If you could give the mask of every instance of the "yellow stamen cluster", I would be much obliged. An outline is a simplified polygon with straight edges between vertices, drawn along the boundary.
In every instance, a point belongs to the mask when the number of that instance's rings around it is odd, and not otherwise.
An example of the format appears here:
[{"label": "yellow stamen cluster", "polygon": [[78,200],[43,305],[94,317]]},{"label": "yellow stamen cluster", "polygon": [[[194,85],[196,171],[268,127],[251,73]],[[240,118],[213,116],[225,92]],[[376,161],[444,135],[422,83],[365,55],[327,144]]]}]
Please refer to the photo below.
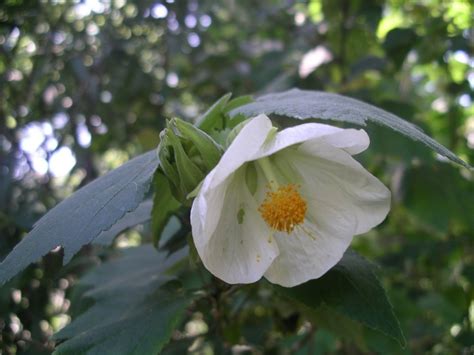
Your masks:
[{"label": "yellow stamen cluster", "polygon": [[288,184],[280,187],[275,191],[268,191],[264,200],[258,210],[265,221],[272,229],[290,234],[298,224],[303,224],[307,208],[307,204],[306,202],[299,193],[296,185],[292,184]]}]

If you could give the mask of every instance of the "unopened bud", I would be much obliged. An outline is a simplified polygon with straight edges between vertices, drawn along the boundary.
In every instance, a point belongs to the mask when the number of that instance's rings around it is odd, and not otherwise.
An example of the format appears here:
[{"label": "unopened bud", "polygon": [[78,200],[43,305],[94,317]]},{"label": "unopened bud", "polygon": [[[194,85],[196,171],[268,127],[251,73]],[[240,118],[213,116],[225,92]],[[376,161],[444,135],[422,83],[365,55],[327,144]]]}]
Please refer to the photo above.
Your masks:
[{"label": "unopened bud", "polygon": [[158,148],[158,152],[161,168],[169,180],[172,191],[175,198],[185,204],[189,204],[188,195],[195,190],[205,177],[217,164],[223,152],[221,147],[207,134],[191,124],[179,119],[175,118],[167,122],[167,126],[160,134],[160,144]]}]

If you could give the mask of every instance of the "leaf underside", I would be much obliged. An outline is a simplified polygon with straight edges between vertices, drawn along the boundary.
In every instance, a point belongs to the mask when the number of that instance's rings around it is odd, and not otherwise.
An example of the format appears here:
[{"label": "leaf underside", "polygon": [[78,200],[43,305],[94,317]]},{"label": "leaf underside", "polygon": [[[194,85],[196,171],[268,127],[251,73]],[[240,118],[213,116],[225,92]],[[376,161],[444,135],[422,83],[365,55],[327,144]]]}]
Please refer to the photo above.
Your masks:
[{"label": "leaf underside", "polygon": [[384,290],[374,272],[374,265],[370,263],[353,251],[347,250],[340,262],[321,278],[309,281],[299,286],[291,288],[276,287],[277,291],[285,296],[297,301],[312,309],[317,310],[320,306],[325,305],[350,318],[362,323],[395,339],[403,346],[406,342],[398,321],[393,312],[392,306],[387,298]]},{"label": "leaf underside", "polygon": [[120,167],[95,180],[82,188],[53,208],[37,222],[32,230],[7,256],[0,265],[0,285],[6,282],[30,264],[36,261],[53,249],[60,245],[64,248],[64,264],[70,261],[73,255],[79,251],[82,246],[91,242],[102,232],[108,229],[128,212],[133,211],[143,200],[159,162],[156,152],[150,151],[131,160]]},{"label": "leaf underside", "polygon": [[470,168],[470,166],[448,149],[427,135],[418,127],[411,123],[404,120],[397,116],[379,108],[355,99],[332,93],[294,89],[283,92],[267,95],[257,98],[255,102],[238,107],[230,112],[231,118],[241,113],[249,118],[263,113],[269,115],[271,114],[299,119],[301,120],[312,119],[333,120],[347,122],[365,127],[367,121],[388,127],[414,140],[422,142],[436,152],[465,167]]},{"label": "leaf underside", "polygon": [[180,323],[186,309],[192,301],[192,297],[186,297],[181,290],[161,287],[173,278],[164,274],[167,269],[186,257],[188,251],[183,249],[167,258],[165,253],[159,253],[150,244],[125,250],[120,258],[107,262],[95,269],[80,280],[79,287],[88,289],[83,294],[83,300],[92,299],[94,304],[53,337],[57,340],[66,340],[57,347],[55,354],[148,354],[158,354],[171,337],[173,331]]},{"label": "leaf underside", "polygon": [[100,233],[98,237],[93,241],[93,244],[108,246],[112,243],[116,236],[130,228],[146,222],[150,220],[153,206],[153,201],[150,199],[144,201],[138,205],[136,209],[127,213],[110,228],[107,230]]}]

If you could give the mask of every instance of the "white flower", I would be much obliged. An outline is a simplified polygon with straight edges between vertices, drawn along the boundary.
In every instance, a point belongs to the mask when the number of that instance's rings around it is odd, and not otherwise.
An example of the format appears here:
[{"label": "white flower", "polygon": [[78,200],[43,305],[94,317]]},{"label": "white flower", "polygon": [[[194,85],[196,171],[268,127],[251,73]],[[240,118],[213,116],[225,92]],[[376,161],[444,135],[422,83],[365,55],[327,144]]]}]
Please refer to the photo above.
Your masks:
[{"label": "white flower", "polygon": [[362,167],[351,155],[365,150],[369,144],[369,137],[364,130],[344,129],[322,124],[308,123],[285,129],[276,133],[269,118],[264,115],[259,115],[248,122],[236,137],[216,166],[206,177],[192,206],[191,215],[192,232],[196,248],[205,267],[213,274],[228,283],[253,283],[263,276],[271,282],[289,287],[320,277],[339,261],[348,247],[354,235],[365,233],[384,220],[390,208],[390,192],[381,182]]}]

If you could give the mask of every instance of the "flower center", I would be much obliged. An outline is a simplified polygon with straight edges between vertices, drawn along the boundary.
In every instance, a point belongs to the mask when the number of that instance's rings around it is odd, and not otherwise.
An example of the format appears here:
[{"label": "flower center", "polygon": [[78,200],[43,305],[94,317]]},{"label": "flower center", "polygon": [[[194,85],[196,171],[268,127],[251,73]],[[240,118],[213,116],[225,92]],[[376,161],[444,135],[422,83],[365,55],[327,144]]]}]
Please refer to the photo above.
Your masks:
[{"label": "flower center", "polygon": [[296,226],[303,223],[306,214],[307,206],[306,202],[299,193],[297,185],[293,184],[289,184],[278,187],[275,191],[268,191],[264,200],[258,210],[265,221],[272,229],[290,234]]}]

